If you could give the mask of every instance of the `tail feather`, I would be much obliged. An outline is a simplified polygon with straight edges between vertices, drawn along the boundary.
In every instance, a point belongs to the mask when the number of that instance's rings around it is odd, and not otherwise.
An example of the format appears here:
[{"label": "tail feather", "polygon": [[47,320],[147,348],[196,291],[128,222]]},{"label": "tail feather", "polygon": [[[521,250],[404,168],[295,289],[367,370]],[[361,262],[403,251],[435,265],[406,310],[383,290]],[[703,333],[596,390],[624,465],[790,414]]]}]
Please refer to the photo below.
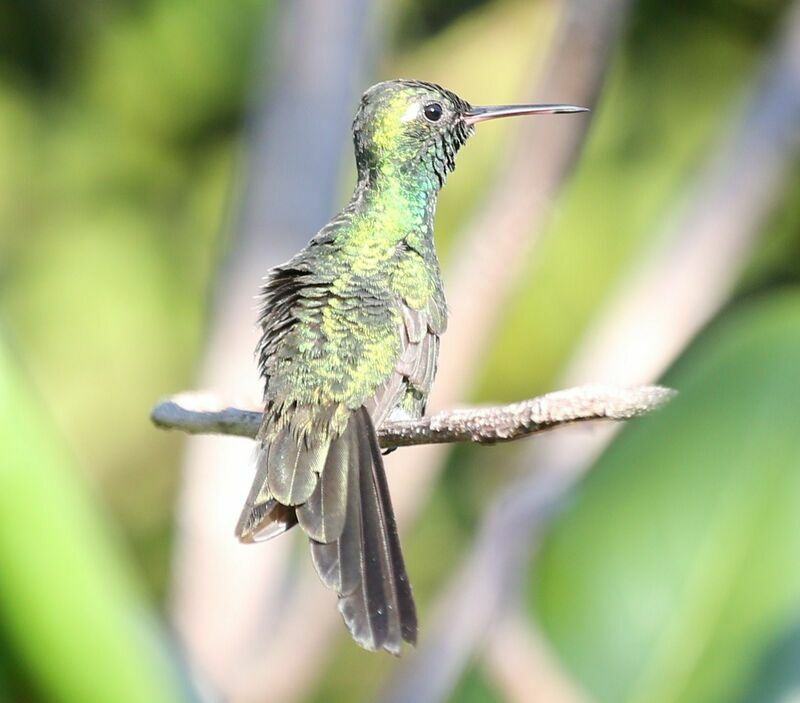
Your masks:
[{"label": "tail feather", "polygon": [[[280,534],[299,522],[309,537],[314,565],[323,583],[338,594],[340,611],[354,639],[368,650],[384,649],[396,655],[400,654],[402,641],[416,644],[417,618],[412,593],[406,572],[376,433],[367,409],[363,407],[353,413],[341,435],[322,449],[310,447],[294,440],[287,428],[281,430],[272,443],[263,445],[259,454],[256,477],[237,527],[237,535],[245,542],[260,541]],[[293,439],[294,448],[288,445],[287,438]]]},{"label": "tail feather", "polygon": [[341,534],[345,524],[347,505],[348,477],[348,463],[350,459],[350,445],[352,444],[346,432],[330,445],[322,472],[313,493],[305,503],[297,507],[297,515],[300,525],[311,538],[320,542],[330,542],[337,539]]},{"label": "tail feather", "polygon": [[[377,438],[368,413],[362,408],[354,414],[350,421],[348,437],[356,442],[357,462],[351,459],[348,486],[349,506],[344,530],[337,541],[326,544],[311,541],[314,561],[321,578],[340,595],[339,608],[355,640],[362,646],[371,650],[385,649],[396,655],[400,654],[402,640],[415,644],[417,629],[416,612],[401,551]],[[354,553],[359,555],[358,561],[353,560]]]},{"label": "tail feather", "polygon": [[[354,618],[353,623],[360,623],[365,618],[367,627],[365,633],[368,644],[378,648],[384,646],[395,654],[399,654],[401,640],[396,588],[396,576],[394,572],[388,545],[388,536],[371,462],[369,439],[362,435],[359,442],[362,455],[360,474],[361,504],[361,537],[363,548],[364,573],[362,593],[353,598],[345,598],[340,604],[343,613],[351,613]],[[347,600],[356,601],[352,605]],[[354,637],[359,635],[354,631]]]},{"label": "tail feather", "polygon": [[243,542],[263,542],[282,534],[298,523],[295,508],[283,505],[272,499],[270,500],[256,507],[251,511],[248,523],[237,534]]},{"label": "tail feather", "polygon": [[373,463],[372,477],[381,522],[384,528],[382,532],[385,546],[385,559],[392,577],[393,598],[398,614],[402,640],[415,645],[417,640],[417,616],[410,583],[406,570],[384,468],[376,433],[367,415],[369,430],[368,436]]},{"label": "tail feather", "polygon": [[285,505],[295,506],[305,503],[311,496],[317,484],[328,453],[328,443],[324,442],[307,447],[305,441],[297,437],[290,424],[280,430],[269,446],[267,482],[271,495],[279,502]]},{"label": "tail feather", "polygon": [[[342,597],[353,593],[361,585],[363,564],[360,533],[361,526],[360,509],[359,466],[357,460],[352,460],[347,467],[347,482],[346,491],[347,499],[346,520],[339,538],[326,543],[310,540],[312,558],[315,568],[323,583]],[[351,433],[346,431],[338,441],[346,441]],[[353,451],[357,451],[357,445],[353,442]]]},{"label": "tail feather", "polygon": [[236,536],[243,542],[262,542],[282,534],[297,524],[297,516],[294,508],[287,505],[282,505],[273,498],[267,498],[260,500],[248,500],[245,505],[236,528]]},{"label": "tail feather", "polygon": [[256,465],[256,475],[236,527],[236,535],[243,542],[247,543],[265,541],[285,532],[297,523],[297,519],[294,508],[281,504],[272,497],[267,486],[267,478],[269,458],[269,445],[265,445],[259,449]]}]

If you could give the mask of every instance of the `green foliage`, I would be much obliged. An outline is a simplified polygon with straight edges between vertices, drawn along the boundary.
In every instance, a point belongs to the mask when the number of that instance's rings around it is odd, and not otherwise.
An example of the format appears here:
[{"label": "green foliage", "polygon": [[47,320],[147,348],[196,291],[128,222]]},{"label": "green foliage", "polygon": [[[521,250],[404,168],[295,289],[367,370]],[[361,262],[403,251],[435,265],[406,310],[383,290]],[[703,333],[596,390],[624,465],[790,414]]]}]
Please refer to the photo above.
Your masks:
[{"label": "green foliage", "polygon": [[747,691],[738,703],[785,703],[796,699],[800,693],[800,668],[797,663],[800,659],[800,624],[796,623],[779,634],[773,642],[767,645],[763,658]]},{"label": "green foliage", "polygon": [[[189,384],[203,329],[206,293],[221,248],[219,238],[234,159],[233,129],[243,110],[250,61],[266,10],[262,1],[231,4],[177,1],[99,15],[91,41],[70,56],[71,71],[52,89],[19,81],[0,84],[0,315],[9,321],[35,381],[46,390],[50,409],[135,543],[151,587],[160,591],[165,579],[172,493],[180,438],[154,433],[146,419],[154,397]],[[98,408],[108,405],[120,432],[98,431]]]},{"label": "green foliage", "polygon": [[754,675],[767,646],[775,642],[800,615],[797,516],[800,512],[800,436],[797,432],[797,390],[800,386],[800,292],[794,291],[773,296],[731,316],[703,338],[666,381],[680,390],[680,397],[660,413],[628,427],[587,478],[564,515],[553,528],[536,565],[535,602],[541,621],[567,666],[599,701],[657,703],[732,700]]},{"label": "green foliage", "polygon": [[402,0],[395,33],[396,39],[401,46],[405,46],[426,38],[447,26],[469,11],[487,3],[487,0],[443,0],[433,3],[422,0]]},{"label": "green foliage", "polygon": [[[0,643],[0,703],[10,702],[12,700],[11,693],[12,687],[9,679],[8,666],[8,653],[9,648],[2,643]],[[5,650],[6,654],[1,654]]]},{"label": "green foliage", "polygon": [[78,478],[65,447],[57,440],[7,350],[0,346],[0,444],[4,449],[0,478],[0,628],[38,693],[48,700],[79,703],[95,700],[123,703],[172,703],[188,699],[170,661],[163,636],[118,554],[109,524],[99,515],[91,497]]},{"label": "green foliage", "polygon": [[451,703],[500,703],[504,700],[491,686],[478,668],[473,666],[468,669],[458,686],[453,692],[450,698]]}]

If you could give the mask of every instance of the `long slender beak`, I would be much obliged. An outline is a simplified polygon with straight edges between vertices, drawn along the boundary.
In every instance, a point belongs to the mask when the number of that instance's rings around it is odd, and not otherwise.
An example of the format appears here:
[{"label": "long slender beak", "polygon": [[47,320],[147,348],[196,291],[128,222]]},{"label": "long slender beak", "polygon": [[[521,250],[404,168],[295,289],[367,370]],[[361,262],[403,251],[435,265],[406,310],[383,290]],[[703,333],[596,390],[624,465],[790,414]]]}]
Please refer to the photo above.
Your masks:
[{"label": "long slender beak", "polygon": [[571,105],[557,104],[544,104],[540,105],[514,105],[482,106],[474,107],[464,113],[463,118],[467,124],[471,124],[504,117],[545,114],[589,112],[588,108]]}]

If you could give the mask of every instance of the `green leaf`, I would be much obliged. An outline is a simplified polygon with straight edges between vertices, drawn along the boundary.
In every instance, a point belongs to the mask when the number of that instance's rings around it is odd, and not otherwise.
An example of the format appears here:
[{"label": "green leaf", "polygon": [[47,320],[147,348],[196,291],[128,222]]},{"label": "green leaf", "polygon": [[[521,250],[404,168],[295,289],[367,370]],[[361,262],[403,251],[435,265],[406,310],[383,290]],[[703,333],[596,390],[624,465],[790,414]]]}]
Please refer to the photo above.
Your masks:
[{"label": "green leaf", "polygon": [[503,700],[496,690],[490,685],[481,669],[471,665],[463,674],[461,680],[451,694],[448,700],[452,703],[499,703]]},{"label": "green leaf", "polygon": [[707,333],[667,382],[681,389],[680,397],[660,413],[631,425],[597,464],[547,538],[536,568],[533,599],[544,627],[567,667],[599,701],[638,703],[684,703],[734,700],[744,694],[769,645],[800,613],[800,309],[800,295],[793,291],[750,306]]},{"label": "green leaf", "polygon": [[766,654],[746,695],[741,699],[741,703],[787,703],[800,700],[800,643],[800,623],[796,623],[793,627],[780,634],[773,646],[768,646]]},{"label": "green leaf", "polygon": [[3,644],[5,643],[0,642],[0,703],[6,703],[12,701],[11,692],[10,694],[11,687],[8,680],[7,659],[6,654],[3,650]]},{"label": "green leaf", "polygon": [[[167,652],[161,629],[138,591],[106,523],[98,513],[65,447],[59,442],[0,339],[0,549],[0,640],[13,647],[13,659],[25,668],[24,676],[49,700],[66,702],[111,701],[118,703],[173,703],[190,698]],[[98,414],[109,411],[98,407]]]}]

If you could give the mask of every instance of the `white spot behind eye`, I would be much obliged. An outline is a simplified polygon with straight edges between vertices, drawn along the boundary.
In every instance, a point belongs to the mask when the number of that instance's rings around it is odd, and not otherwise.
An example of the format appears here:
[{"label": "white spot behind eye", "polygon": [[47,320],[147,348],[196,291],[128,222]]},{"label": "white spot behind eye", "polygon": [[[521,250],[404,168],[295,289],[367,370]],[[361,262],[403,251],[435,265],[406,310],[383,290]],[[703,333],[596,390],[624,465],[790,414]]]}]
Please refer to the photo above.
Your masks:
[{"label": "white spot behind eye", "polygon": [[422,107],[420,103],[411,103],[401,118],[402,123],[406,123],[416,119],[419,115]]}]

